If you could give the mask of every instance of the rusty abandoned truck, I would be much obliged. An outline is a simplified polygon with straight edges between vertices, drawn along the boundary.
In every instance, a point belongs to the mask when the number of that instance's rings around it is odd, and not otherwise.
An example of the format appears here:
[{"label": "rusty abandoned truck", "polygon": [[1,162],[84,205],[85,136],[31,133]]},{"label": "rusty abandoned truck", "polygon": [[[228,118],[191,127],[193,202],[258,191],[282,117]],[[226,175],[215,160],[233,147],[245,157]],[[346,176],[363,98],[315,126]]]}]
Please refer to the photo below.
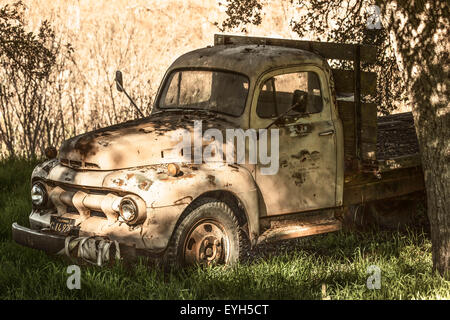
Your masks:
[{"label": "rusty abandoned truck", "polygon": [[[13,223],[12,228],[13,239],[20,244],[52,253],[61,253],[101,262],[119,253],[123,259],[147,255],[175,265],[207,264],[231,264],[242,258],[247,250],[262,242],[320,234],[341,229],[343,217],[348,213],[356,214],[358,205],[407,195],[424,189],[423,177],[414,128],[411,114],[400,114],[377,118],[377,106],[372,103],[365,103],[365,97],[376,93],[376,74],[361,71],[361,63],[373,63],[376,57],[376,48],[372,46],[225,35],[215,35],[214,45],[184,54],[169,67],[162,81],[150,116],[82,134],[64,142],[57,154],[35,168],[31,178],[32,209],[29,228]],[[173,153],[176,142],[170,134],[182,128],[193,134],[195,121],[201,121],[205,130],[212,127],[222,131],[229,128],[252,129],[277,128],[279,133],[279,167],[276,174],[269,175],[260,173],[267,164],[230,163],[223,158],[219,161],[196,163],[186,160],[186,155]],[[353,64],[353,70],[331,69],[326,59],[348,60]],[[200,148],[208,144],[204,140]]]}]

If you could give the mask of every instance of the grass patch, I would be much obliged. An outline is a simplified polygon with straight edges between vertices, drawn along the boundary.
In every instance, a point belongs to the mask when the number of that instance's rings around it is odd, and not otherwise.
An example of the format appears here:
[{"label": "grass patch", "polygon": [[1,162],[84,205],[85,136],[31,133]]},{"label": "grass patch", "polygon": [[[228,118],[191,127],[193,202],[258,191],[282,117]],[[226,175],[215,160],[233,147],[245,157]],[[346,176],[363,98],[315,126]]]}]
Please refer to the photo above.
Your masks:
[{"label": "grass patch", "polygon": [[[193,268],[182,271],[163,272],[158,266],[150,265],[145,258],[129,269],[120,263],[110,268],[101,268],[85,265],[81,267],[81,290],[69,290],[66,285],[68,275],[66,271],[71,262],[65,258],[47,255],[42,252],[17,245],[11,239],[11,223],[15,221],[28,226],[28,214],[31,208],[29,198],[29,179],[34,163],[23,161],[5,161],[0,164],[0,299],[320,299],[324,298],[337,299],[450,299],[450,282],[432,273],[431,244],[428,235],[420,230],[411,230],[402,233],[385,231],[361,233],[347,231],[281,242],[258,249],[249,262],[231,267],[217,267],[205,269]],[[367,268],[371,265],[377,265],[381,271],[381,290],[370,290],[366,288]]]}]

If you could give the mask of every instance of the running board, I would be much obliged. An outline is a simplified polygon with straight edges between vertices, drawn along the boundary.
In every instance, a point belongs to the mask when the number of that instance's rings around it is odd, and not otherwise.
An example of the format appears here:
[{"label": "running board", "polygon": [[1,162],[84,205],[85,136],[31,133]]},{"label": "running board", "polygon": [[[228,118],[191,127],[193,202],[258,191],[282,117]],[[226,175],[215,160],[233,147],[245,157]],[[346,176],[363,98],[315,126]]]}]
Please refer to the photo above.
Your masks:
[{"label": "running board", "polygon": [[333,219],[326,222],[318,224],[303,224],[283,226],[278,227],[274,228],[270,228],[260,235],[257,241],[257,245],[263,242],[271,242],[302,237],[314,235],[331,232],[338,231],[342,229],[342,224],[339,220]]}]

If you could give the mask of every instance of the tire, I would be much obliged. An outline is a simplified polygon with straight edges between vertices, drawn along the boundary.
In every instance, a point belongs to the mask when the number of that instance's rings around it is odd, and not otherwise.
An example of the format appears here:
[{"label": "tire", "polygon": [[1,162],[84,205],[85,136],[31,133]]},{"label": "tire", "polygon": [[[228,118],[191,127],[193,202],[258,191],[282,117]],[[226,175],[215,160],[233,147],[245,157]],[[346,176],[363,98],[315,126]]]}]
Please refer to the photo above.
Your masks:
[{"label": "tire", "polygon": [[164,261],[167,266],[178,267],[184,267],[194,265],[199,265],[203,266],[223,264],[228,265],[236,263],[243,257],[246,250],[245,236],[239,225],[237,217],[231,208],[224,202],[210,198],[206,198],[201,200],[193,207],[185,213],[181,221],[176,227],[165,253]]}]

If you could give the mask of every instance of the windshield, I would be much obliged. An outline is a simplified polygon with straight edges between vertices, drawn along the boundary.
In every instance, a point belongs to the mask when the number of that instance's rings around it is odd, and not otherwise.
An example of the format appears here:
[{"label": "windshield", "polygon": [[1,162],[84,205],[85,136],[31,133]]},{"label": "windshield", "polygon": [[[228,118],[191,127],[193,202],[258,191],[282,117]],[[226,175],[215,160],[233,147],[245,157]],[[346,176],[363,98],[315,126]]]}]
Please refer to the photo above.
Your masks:
[{"label": "windshield", "polygon": [[158,103],[158,107],[162,109],[180,108],[191,109],[199,109],[232,115],[233,116],[240,116],[244,109],[249,86],[249,81],[245,76],[235,73],[219,71],[199,70],[179,70],[171,73],[163,88],[161,96]]}]

